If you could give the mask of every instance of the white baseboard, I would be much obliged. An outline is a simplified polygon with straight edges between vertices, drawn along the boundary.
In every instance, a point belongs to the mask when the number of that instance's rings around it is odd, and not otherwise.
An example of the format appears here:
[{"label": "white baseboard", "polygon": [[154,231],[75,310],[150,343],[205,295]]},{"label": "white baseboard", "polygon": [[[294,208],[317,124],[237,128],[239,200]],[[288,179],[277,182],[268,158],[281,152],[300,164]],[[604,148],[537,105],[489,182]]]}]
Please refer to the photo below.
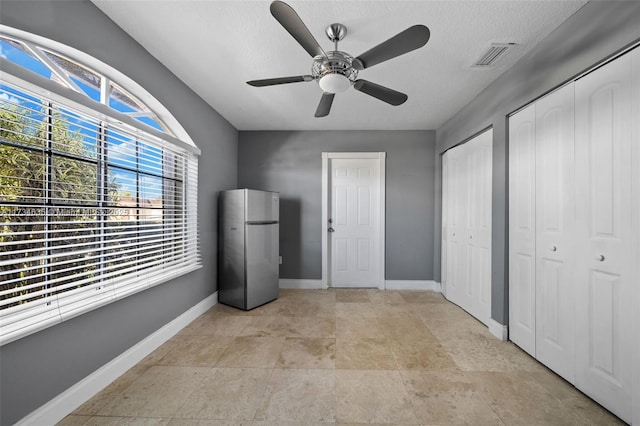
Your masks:
[{"label": "white baseboard", "polygon": [[508,326],[501,324],[494,320],[495,319],[490,318],[488,323],[488,327],[491,334],[502,341],[506,341],[508,337]]},{"label": "white baseboard", "polygon": [[432,280],[385,280],[385,290],[428,290],[437,292],[441,292],[441,287],[440,283]]},{"label": "white baseboard", "polygon": [[279,288],[284,289],[323,289],[322,280],[308,279],[284,279],[280,278],[279,281]]},{"label": "white baseboard", "polygon": [[[440,283],[432,280],[386,280],[382,289],[391,290],[426,290],[438,292],[441,292],[441,287]],[[325,289],[322,280],[308,279],[285,279],[281,278],[279,281],[279,288],[284,289]]]},{"label": "white baseboard", "polygon": [[199,316],[218,303],[218,293],[215,292],[176,318],[135,345],[66,390],[42,406],[21,419],[16,425],[53,425],[65,417],[108,385],[176,334]]}]

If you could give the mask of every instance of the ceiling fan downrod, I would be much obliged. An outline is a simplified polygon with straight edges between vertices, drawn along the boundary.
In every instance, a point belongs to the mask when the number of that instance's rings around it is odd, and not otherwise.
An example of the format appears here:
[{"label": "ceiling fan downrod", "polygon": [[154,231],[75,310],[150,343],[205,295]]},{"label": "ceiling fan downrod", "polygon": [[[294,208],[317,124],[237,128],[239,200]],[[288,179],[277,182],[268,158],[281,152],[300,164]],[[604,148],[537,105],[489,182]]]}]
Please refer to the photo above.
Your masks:
[{"label": "ceiling fan downrod", "polygon": [[334,43],[334,50],[338,52],[338,42],[345,38],[347,33],[347,29],[345,25],[338,23],[334,23],[325,28],[325,33],[329,39]]}]

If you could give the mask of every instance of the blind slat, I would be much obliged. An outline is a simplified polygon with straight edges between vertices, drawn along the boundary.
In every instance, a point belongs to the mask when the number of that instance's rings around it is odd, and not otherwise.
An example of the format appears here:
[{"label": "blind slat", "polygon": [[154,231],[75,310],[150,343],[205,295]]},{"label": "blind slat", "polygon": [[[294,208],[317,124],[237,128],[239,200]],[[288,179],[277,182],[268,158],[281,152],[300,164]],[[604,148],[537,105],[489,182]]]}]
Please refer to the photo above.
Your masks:
[{"label": "blind slat", "polygon": [[0,93],[17,102],[0,102],[0,131],[0,171],[0,210],[3,220],[0,225],[0,345],[25,335],[201,267],[197,221],[197,155],[175,144],[120,123],[95,110],[74,108],[74,104],[36,94],[13,78],[0,84]]},{"label": "blind slat", "polygon": [[[52,286],[59,282],[68,280],[67,276],[74,272],[78,271],[74,277],[78,278],[83,275],[93,275],[103,273],[112,269],[119,269],[125,262],[110,259],[105,263],[103,259],[108,256],[93,256],[93,259],[75,258],[58,264],[82,264],[62,269],[55,269],[49,270],[41,265],[34,266],[30,268],[15,269],[14,272],[24,272],[39,270],[44,272],[4,281],[3,285],[8,287],[13,284],[17,286],[0,291],[0,297],[19,291],[24,291],[45,285]],[[158,246],[154,246],[140,250],[134,249],[117,253],[121,259],[134,258],[128,262],[145,266],[156,259],[164,259],[165,263],[177,257],[184,258],[184,253],[188,253],[193,249],[195,244],[184,244],[182,252],[173,244],[163,244]],[[19,284],[38,279],[46,277],[46,281],[40,281],[30,284]],[[51,276],[55,276],[65,274],[65,276],[58,279],[52,279]],[[54,263],[47,263],[47,268],[53,268]],[[145,261],[140,262],[140,256]],[[99,275],[96,279],[100,279]]]},{"label": "blind slat", "polygon": [[[99,266],[102,262],[104,255],[100,253],[90,256],[83,256],[81,259],[73,258],[60,261],[53,261],[59,257],[69,257],[70,253],[63,256],[45,256],[29,258],[28,262],[21,259],[22,265],[16,269],[4,271],[8,275],[46,269],[43,265],[55,269],[59,266],[77,264],[80,259],[84,262],[82,266],[70,266],[63,269],[67,271],[94,266]],[[24,278],[16,278],[3,281],[2,285],[7,285],[17,283],[23,280],[32,280],[38,277],[47,275],[48,273],[37,275],[29,275]],[[184,251],[189,252],[196,248],[199,243],[196,238],[192,240],[182,241],[179,242],[184,246]],[[159,246],[154,247],[155,251],[165,251],[170,248],[177,253],[177,247],[175,242],[168,241]],[[136,253],[136,249],[118,253],[122,256]],[[24,263],[34,263],[34,265],[26,267]],[[147,247],[144,252],[148,255],[149,251]],[[0,292],[1,295],[9,290]]]}]

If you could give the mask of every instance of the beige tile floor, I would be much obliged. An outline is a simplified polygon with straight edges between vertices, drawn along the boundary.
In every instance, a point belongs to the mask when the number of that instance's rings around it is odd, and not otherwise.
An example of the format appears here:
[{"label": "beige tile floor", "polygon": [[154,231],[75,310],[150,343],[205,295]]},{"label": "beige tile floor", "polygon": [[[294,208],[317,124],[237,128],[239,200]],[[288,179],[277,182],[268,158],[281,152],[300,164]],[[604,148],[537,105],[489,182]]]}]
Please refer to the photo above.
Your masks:
[{"label": "beige tile floor", "polygon": [[489,334],[487,328],[435,292],[334,289],[324,291],[282,290],[279,300],[248,312],[220,305],[216,305],[62,421],[60,425],[340,425],[366,424],[429,425],[611,425],[623,423],[512,344],[499,341]]}]

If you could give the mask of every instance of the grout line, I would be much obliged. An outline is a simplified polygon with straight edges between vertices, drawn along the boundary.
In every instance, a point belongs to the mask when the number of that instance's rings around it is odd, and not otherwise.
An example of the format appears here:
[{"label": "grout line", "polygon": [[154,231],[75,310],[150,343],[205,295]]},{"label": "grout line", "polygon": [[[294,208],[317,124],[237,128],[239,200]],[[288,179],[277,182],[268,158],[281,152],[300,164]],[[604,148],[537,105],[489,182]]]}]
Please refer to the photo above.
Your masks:
[{"label": "grout line", "polygon": [[[348,375],[355,371],[374,372],[390,377],[395,377],[399,379],[405,392],[409,399],[414,418],[419,422],[418,410],[420,402],[419,398],[413,398],[408,385],[410,379],[414,374],[424,378],[428,376],[430,372],[441,372],[445,374],[452,371],[464,378],[466,382],[470,383],[474,392],[473,397],[485,403],[502,425],[506,424],[496,409],[500,404],[492,404],[488,395],[484,390],[485,384],[482,380],[482,376],[474,373],[484,373],[490,377],[494,375],[509,375],[515,373],[511,371],[466,371],[461,368],[449,351],[442,344],[442,340],[433,332],[428,319],[418,313],[413,307],[421,305],[427,307],[442,303],[428,301],[417,303],[375,303],[367,292],[369,301],[359,303],[373,306],[376,313],[380,313],[380,308],[395,305],[411,314],[408,318],[417,320],[417,327],[428,331],[452,360],[454,365],[453,370],[449,368],[432,370],[428,369],[415,370],[411,369],[403,369],[399,361],[401,354],[396,344],[396,350],[389,337],[389,330],[395,329],[381,329],[375,338],[384,341],[384,347],[390,354],[394,364],[391,369],[372,368],[368,369],[354,368],[341,369],[337,368],[338,349],[338,330],[348,326],[350,318],[358,318],[358,323],[375,323],[376,327],[387,324],[393,324],[393,321],[405,321],[405,316],[391,316],[377,315],[372,318],[360,316],[357,312],[352,315],[348,315],[349,311],[341,311],[342,316],[337,316],[336,307],[338,303],[349,304],[338,300],[322,301],[323,310],[333,307],[333,313],[321,318],[333,319],[333,337],[324,335],[316,334],[315,328],[311,327],[306,332],[313,334],[309,336],[300,334],[292,335],[287,334],[283,336],[278,335],[260,336],[264,338],[282,340],[282,344],[278,348],[278,355],[273,365],[262,367],[244,367],[240,366],[222,367],[217,364],[226,356],[232,356],[231,349],[234,343],[238,340],[249,325],[254,319],[277,316],[271,311],[267,311],[271,315],[262,315],[258,312],[254,315],[245,315],[251,318],[236,331],[234,336],[229,336],[230,342],[215,362],[211,366],[202,368],[207,370],[207,374],[201,374],[188,395],[169,419],[176,418],[175,416],[184,406],[206,379],[217,370],[222,369],[255,370],[268,370],[264,384],[261,391],[256,392],[255,401],[255,409],[251,421],[256,422],[259,415],[263,415],[265,421],[275,421],[268,418],[274,390],[280,391],[277,386],[269,390],[277,370],[281,371],[276,374],[288,375],[295,371],[318,371],[323,375],[327,375],[327,381],[333,379],[333,398],[328,396],[324,401],[328,403],[333,399],[334,421],[338,423],[338,408],[341,396],[338,392],[338,376],[343,375]],[[288,337],[298,339],[310,339],[333,340],[334,367],[326,368],[288,368],[277,364],[285,348],[285,344]],[[537,376],[532,372],[524,370],[523,374],[545,393],[550,395],[564,407],[572,412],[577,419],[588,420],[579,415],[578,411],[562,401],[553,391],[551,385],[538,380]],[[151,365],[136,363],[137,368],[147,367],[138,374],[122,389],[100,407],[105,406],[122,394],[141,378],[148,370],[162,361],[163,357]],[[319,290],[291,290],[296,295],[306,295]],[[286,296],[281,299],[283,305],[290,303],[295,304],[297,296],[291,298]],[[187,335],[191,337],[200,336],[204,339],[217,339],[216,335]],[[96,417],[113,417],[111,416],[100,416],[96,413],[88,414],[77,414],[77,416]],[[304,314],[299,316],[283,317],[293,322],[298,318],[306,317]],[[224,311],[220,318],[234,316],[232,312]],[[182,365],[164,365],[161,367],[189,367]],[[476,323],[471,323],[470,327],[476,330]],[[298,300],[308,301],[307,297],[303,297]],[[508,354],[500,350],[499,355]],[[287,395],[294,399],[297,395]],[[484,326],[478,322],[477,327]],[[210,319],[215,322],[215,316]],[[160,350],[161,346],[152,353]],[[254,322],[260,323],[260,319]]]}]

